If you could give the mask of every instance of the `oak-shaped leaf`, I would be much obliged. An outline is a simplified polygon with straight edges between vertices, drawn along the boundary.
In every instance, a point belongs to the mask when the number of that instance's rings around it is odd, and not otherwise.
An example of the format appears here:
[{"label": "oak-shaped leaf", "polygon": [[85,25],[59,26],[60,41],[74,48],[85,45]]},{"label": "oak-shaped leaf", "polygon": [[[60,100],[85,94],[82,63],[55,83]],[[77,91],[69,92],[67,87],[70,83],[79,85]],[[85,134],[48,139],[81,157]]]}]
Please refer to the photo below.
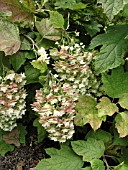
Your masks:
[{"label": "oak-shaped leaf", "polygon": [[115,122],[115,127],[116,127],[120,137],[124,137],[128,135],[128,111],[124,111],[126,112],[121,112],[116,115],[115,120],[116,124]]},{"label": "oak-shaped leaf", "polygon": [[103,141],[94,139],[95,138],[88,138],[87,141],[82,140],[74,141],[71,142],[72,147],[75,153],[79,155],[79,156],[83,156],[83,161],[91,162],[94,159],[98,159],[102,156],[104,155],[105,147]]},{"label": "oak-shaped leaf", "polygon": [[12,131],[7,134],[3,135],[3,140],[8,144],[13,144],[18,147],[20,146],[20,134],[18,129],[16,128],[12,130]]},{"label": "oak-shaped leaf", "polygon": [[128,3],[127,0],[120,0],[122,1],[118,0],[120,1],[116,0],[117,1],[113,0],[98,0],[97,2],[102,4],[102,6],[104,10],[104,11],[110,20],[112,20],[116,14],[117,15],[122,9],[123,11],[123,9],[126,3],[127,4]]},{"label": "oak-shaped leaf", "polygon": [[97,104],[96,100],[92,97],[90,96],[86,96],[86,95],[84,96],[80,96],[76,105],[75,109],[78,111],[74,120],[75,125],[80,126],[82,126],[88,123],[89,123],[94,130],[96,130],[101,127],[102,121],[103,119],[100,117],[98,117],[98,110],[96,108],[96,104]]},{"label": "oak-shaped leaf", "polygon": [[116,104],[112,103],[109,98],[105,97],[103,97],[99,100],[101,101],[97,104],[96,108],[97,106],[98,112],[98,116],[101,117],[106,115],[111,116],[116,112],[118,112],[118,106],[117,108]]},{"label": "oak-shaped leaf", "polygon": [[91,161],[91,166],[93,170],[105,170],[105,167],[103,161],[99,159],[95,159]]},{"label": "oak-shaped leaf", "polygon": [[38,141],[38,143],[42,142],[46,135],[46,131],[43,127],[39,122],[39,118],[38,118],[34,120],[33,125],[33,126],[37,127],[38,139],[37,143]]},{"label": "oak-shaped leaf", "polygon": [[0,29],[1,27],[0,32],[0,51],[4,51],[5,55],[11,55],[15,53],[19,50],[21,44],[19,35],[19,31],[17,26],[7,21],[4,21],[0,20]]},{"label": "oak-shaped leaf", "polygon": [[[12,19],[14,22],[17,21],[21,20],[24,21],[24,20],[27,21],[32,21],[33,17],[33,15],[30,9],[30,7],[28,8],[26,8],[23,4],[18,1],[20,0],[0,0],[0,7],[3,11],[4,10],[12,12]],[[30,3],[31,0],[29,0]]]},{"label": "oak-shaped leaf", "polygon": [[120,97],[118,102],[122,108],[127,109],[128,109],[128,93],[123,94],[121,97]]},{"label": "oak-shaped leaf", "polygon": [[94,48],[98,46],[103,46],[100,48],[100,52],[95,58],[95,69],[97,73],[98,74],[117,67],[124,63],[124,55],[128,48],[128,40],[127,36],[128,34],[127,29],[128,31],[128,25],[115,25],[117,26],[112,26],[107,29],[105,33],[99,35],[93,38],[90,45],[91,48]]},{"label": "oak-shaped leaf", "polygon": [[109,75],[106,73],[105,72],[102,76],[103,88],[108,96],[114,98],[118,98],[122,96],[126,93],[128,93],[128,72],[124,72],[124,69],[121,65],[120,67],[113,69],[111,75]]},{"label": "oak-shaped leaf", "polygon": [[82,157],[80,157],[74,153],[72,149],[67,146],[63,145],[61,145],[61,149],[57,150],[59,149],[51,148],[45,149],[47,154],[51,156],[51,158],[46,159],[42,159],[38,164],[35,169],[36,170],[81,170],[82,167],[84,163],[81,158]]},{"label": "oak-shaped leaf", "polygon": [[46,18],[44,19],[40,20],[42,21],[37,21],[36,23],[36,27],[38,31],[42,37],[42,40],[44,38],[50,40],[56,41],[60,39],[61,37],[61,30],[59,29],[54,28],[53,24],[51,23],[50,19]]}]

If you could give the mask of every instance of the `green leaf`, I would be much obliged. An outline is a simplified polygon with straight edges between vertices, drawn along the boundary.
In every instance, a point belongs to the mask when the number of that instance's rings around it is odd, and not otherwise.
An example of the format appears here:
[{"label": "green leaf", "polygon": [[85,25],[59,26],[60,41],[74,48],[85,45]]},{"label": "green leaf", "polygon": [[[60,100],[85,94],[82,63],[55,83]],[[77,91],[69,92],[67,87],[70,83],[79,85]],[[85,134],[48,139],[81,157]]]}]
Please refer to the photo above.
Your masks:
[{"label": "green leaf", "polygon": [[21,144],[25,144],[26,142],[26,134],[27,136],[26,126],[25,128],[22,124],[18,124],[18,126],[17,127],[20,133],[20,142]]},{"label": "green leaf", "polygon": [[54,27],[50,20],[46,18],[44,19],[40,20],[42,21],[37,21],[36,23],[36,27],[43,39],[44,38],[50,40],[56,41],[60,39],[61,37],[61,31],[55,28]]},{"label": "green leaf", "polygon": [[118,113],[115,118],[116,123],[115,126],[116,127],[120,137],[124,137],[128,135],[128,111],[123,112],[119,113]]},{"label": "green leaf", "polygon": [[87,5],[81,2],[76,2],[76,0],[69,0],[71,1],[67,0],[62,0],[64,1],[59,1],[55,3],[56,8],[61,8],[66,9],[67,8],[73,10],[85,9]]},{"label": "green leaf", "polygon": [[63,145],[62,145],[60,150],[54,148],[50,148],[46,149],[47,154],[48,154],[52,157],[48,159],[42,159],[38,164],[35,169],[36,170],[81,170],[81,166],[82,167],[84,163],[81,158],[82,157],[80,157],[73,152],[72,149],[67,146]]},{"label": "green leaf", "polygon": [[97,140],[102,140],[105,144],[106,142],[106,144],[111,142],[112,140],[112,135],[109,133],[101,129],[99,129],[96,131],[90,130],[87,134],[85,138],[85,139],[90,138],[88,137],[95,138]]},{"label": "green leaf", "polygon": [[98,111],[98,116],[101,117],[105,115],[111,116],[116,112],[118,112],[118,106],[117,108],[116,104],[112,103],[109,98],[105,97],[101,97],[103,98],[100,98],[100,102],[98,103],[96,107],[97,107]]},{"label": "green leaf", "polygon": [[99,55],[96,56],[95,61],[95,67],[96,71],[98,74],[106,71],[109,69],[112,69],[117,67],[124,63],[124,58],[123,60],[124,55],[128,48],[128,39],[126,38],[128,34],[127,29],[128,31],[128,25],[118,25],[116,26],[112,26],[107,29],[106,33],[101,34],[97,36],[93,39],[92,39],[90,47],[92,48],[96,47],[100,45],[102,45],[101,49],[100,47],[100,51]]},{"label": "green leaf", "polygon": [[105,147],[103,141],[94,139],[95,138],[88,138],[87,141],[80,140],[76,141],[72,141],[71,144],[74,151],[75,152],[80,156],[83,156],[83,161],[91,162],[93,159],[97,159],[104,155]]},{"label": "green leaf", "polygon": [[5,156],[6,153],[10,151],[10,152],[14,150],[15,146],[14,148],[14,145],[7,144],[3,141],[2,136],[2,135],[6,133],[4,131],[0,129],[0,155]]},{"label": "green leaf", "polygon": [[23,6],[27,8],[28,9],[30,9],[33,13],[35,11],[35,7],[34,2],[33,0],[22,0],[22,2]]},{"label": "green leaf", "polygon": [[34,66],[31,65],[27,65],[23,68],[25,68],[25,73],[27,81],[26,85],[27,84],[40,82],[39,81],[40,71],[32,67]]},{"label": "green leaf", "polygon": [[89,167],[83,168],[80,170],[92,170],[91,166],[87,166]]},{"label": "green leaf", "polygon": [[97,2],[102,4],[102,6],[104,10],[104,11],[109,19],[112,20],[116,14],[117,15],[124,7],[126,3],[127,4],[128,3],[127,0],[115,0],[117,1],[113,0],[98,0]]},{"label": "green leaf", "polygon": [[103,161],[102,161],[98,159],[95,159],[91,161],[91,166],[93,170],[105,170],[105,167]]},{"label": "green leaf", "polygon": [[118,133],[116,129],[114,129],[114,137],[112,145],[126,146],[128,146],[128,139],[126,138],[120,138]]},{"label": "green leaf", "polygon": [[21,44],[20,40],[18,27],[11,23],[7,21],[4,21],[0,20],[0,51],[4,51],[5,55],[11,55],[15,53],[19,50]]},{"label": "green leaf", "polygon": [[42,142],[46,135],[46,131],[45,130],[39,122],[39,119],[38,118],[34,120],[33,125],[33,126],[37,127],[38,139],[38,143]]},{"label": "green leaf", "polygon": [[89,23],[85,25],[85,28],[88,34],[92,36],[96,35],[99,31],[100,33],[100,27],[101,27],[103,26],[96,21],[92,21],[90,22]]},{"label": "green leaf", "polygon": [[98,117],[98,112],[95,106],[97,105],[95,104],[97,104],[95,99],[93,97],[89,96],[80,96],[78,100],[78,104],[77,102],[75,109],[79,112],[76,115],[75,119],[74,120],[75,125],[80,126],[82,126],[86,124],[86,123],[90,123],[91,127],[95,130],[96,130],[100,127],[102,122],[102,118]]},{"label": "green leaf", "polygon": [[40,70],[40,73],[44,73],[47,69],[47,65],[46,62],[42,62],[41,60],[33,60],[31,63],[33,67]]},{"label": "green leaf", "polygon": [[25,62],[26,61],[25,54],[24,52],[17,52],[17,53],[11,56],[10,57],[10,62],[12,65],[14,70],[17,71],[20,69],[20,68]]},{"label": "green leaf", "polygon": [[0,0],[0,8],[6,10],[8,11],[6,12],[11,11],[12,13],[12,19],[14,22],[17,21],[21,20],[24,21],[24,20],[27,21],[32,21],[33,17],[33,15],[30,10],[29,8],[25,8],[18,0]]},{"label": "green leaf", "polygon": [[110,97],[114,98],[118,98],[125,94],[126,93],[128,93],[128,72],[124,72],[124,68],[122,66],[114,69],[113,68],[111,75],[109,75],[106,73],[102,74],[103,90],[105,90],[106,94]]},{"label": "green leaf", "polygon": [[118,102],[122,108],[127,109],[128,109],[128,93],[123,94],[119,99],[119,102]]},{"label": "green leaf", "polygon": [[33,51],[28,51],[30,52],[25,52],[24,55],[26,59],[34,59],[36,57]]},{"label": "green leaf", "polygon": [[29,40],[26,38],[22,36],[20,37],[21,39],[21,43],[20,50],[31,50],[31,46],[32,46]]},{"label": "green leaf", "polygon": [[59,12],[55,11],[50,11],[50,20],[54,27],[55,28],[62,28],[63,30],[64,26],[64,18],[63,17]]},{"label": "green leaf", "polygon": [[8,152],[12,152],[13,151],[15,147],[13,145],[7,144],[3,141],[1,142],[0,143],[0,155],[5,156],[6,153]]},{"label": "green leaf", "polygon": [[122,163],[115,167],[114,166],[114,170],[127,170],[128,169],[128,165],[123,162]]}]

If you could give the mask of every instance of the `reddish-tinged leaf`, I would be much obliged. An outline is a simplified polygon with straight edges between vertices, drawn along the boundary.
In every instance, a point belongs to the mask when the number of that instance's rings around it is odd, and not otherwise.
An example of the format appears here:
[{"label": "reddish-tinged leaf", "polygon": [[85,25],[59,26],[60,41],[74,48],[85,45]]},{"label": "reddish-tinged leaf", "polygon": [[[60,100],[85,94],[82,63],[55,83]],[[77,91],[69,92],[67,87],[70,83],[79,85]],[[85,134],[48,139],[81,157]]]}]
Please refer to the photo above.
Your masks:
[{"label": "reddish-tinged leaf", "polygon": [[30,10],[26,8],[17,0],[0,0],[0,8],[4,10],[11,11],[12,13],[12,20],[15,21],[24,20],[31,21],[33,17],[33,16]]},{"label": "reddish-tinged leaf", "polygon": [[5,53],[5,55],[11,55],[15,53],[19,50],[21,44],[19,35],[19,31],[17,27],[13,24],[7,21],[2,21],[1,19],[0,24],[0,29],[1,27],[0,32],[0,51],[4,51]]},{"label": "reddish-tinged leaf", "polygon": [[18,129],[16,129],[12,130],[9,134],[5,135],[3,135],[3,140],[8,144],[13,144],[18,147],[19,145],[20,147],[20,138]]}]

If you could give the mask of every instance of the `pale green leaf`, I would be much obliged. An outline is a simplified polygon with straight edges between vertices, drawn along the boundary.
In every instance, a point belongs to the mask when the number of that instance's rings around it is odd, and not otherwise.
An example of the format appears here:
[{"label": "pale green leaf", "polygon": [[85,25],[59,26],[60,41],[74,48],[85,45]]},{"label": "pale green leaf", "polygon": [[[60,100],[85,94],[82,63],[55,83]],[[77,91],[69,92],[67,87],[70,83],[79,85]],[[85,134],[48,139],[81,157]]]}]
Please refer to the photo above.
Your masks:
[{"label": "pale green leaf", "polygon": [[14,70],[17,71],[19,70],[21,66],[25,63],[26,59],[25,57],[25,53],[21,52],[17,52],[17,53],[11,56],[10,57],[10,62],[12,65]]},{"label": "pale green leaf", "polygon": [[123,162],[119,164],[119,165],[114,167],[114,170],[128,170],[128,165]]},{"label": "pale green leaf", "polygon": [[[30,7],[27,8],[23,6],[24,5],[20,3],[19,0],[0,0],[0,8],[5,10],[12,12],[12,20],[14,21],[18,21],[20,20],[25,21],[23,20],[28,21],[32,21],[33,17],[33,14],[31,12]],[[30,3],[30,0],[29,1]]]},{"label": "pale green leaf", "polygon": [[110,20],[112,20],[114,17],[116,15],[122,10],[126,3],[127,4],[128,3],[127,0],[97,0],[98,3],[101,3],[104,10],[104,11]]},{"label": "pale green leaf", "polygon": [[95,159],[91,161],[91,166],[93,170],[105,170],[105,167],[103,161],[102,161],[98,159]]},{"label": "pale green leaf", "polygon": [[50,20],[46,18],[47,19],[42,19],[41,21],[37,21],[36,23],[36,27],[42,37],[43,38],[44,38],[55,41],[59,40],[61,37],[61,31],[55,28],[54,27]]},{"label": "pale green leaf", "polygon": [[92,170],[91,166],[87,166],[89,167],[83,168],[80,170]]},{"label": "pale green leaf", "polygon": [[97,159],[104,155],[105,147],[103,141],[94,139],[95,138],[88,138],[87,141],[80,140],[76,141],[72,141],[71,144],[74,151],[74,153],[75,151],[78,155],[83,156],[83,161],[91,162],[93,159]]},{"label": "pale green leaf", "polygon": [[81,158],[82,157],[80,157],[73,152],[72,149],[67,146],[62,145],[61,148],[61,149],[50,148],[46,149],[47,154],[48,154],[52,157],[48,159],[42,159],[38,164],[35,169],[36,170],[81,170],[82,167],[84,163]]},{"label": "pale green leaf", "polygon": [[43,73],[47,70],[47,66],[46,62],[40,61],[42,60],[33,60],[31,63],[33,67],[39,70],[40,70],[41,73]]},{"label": "pale green leaf", "polygon": [[119,102],[118,102],[122,108],[128,109],[128,93],[123,94],[119,99]]},{"label": "pale green leaf", "polygon": [[123,112],[119,113],[118,113],[115,118],[116,123],[115,126],[116,127],[120,137],[124,137],[128,135],[128,111]]},{"label": "pale green leaf", "polygon": [[7,21],[4,21],[0,20],[0,51],[4,51],[5,55],[11,55],[15,53],[19,50],[21,44],[20,40],[18,27]]},{"label": "pale green leaf", "polygon": [[106,115],[111,116],[116,112],[118,112],[118,106],[117,108],[116,104],[112,103],[109,98],[105,97],[103,97],[99,100],[101,101],[97,104],[96,108],[97,106],[98,112],[98,116],[101,117]]},{"label": "pale green leaf", "polygon": [[37,143],[38,141],[38,143],[42,142],[46,135],[46,132],[42,125],[39,123],[39,119],[38,118],[34,120],[33,125],[33,126],[37,127],[38,139]]},{"label": "pale green leaf", "polygon": [[82,126],[86,124],[86,123],[90,123],[91,127],[95,130],[96,130],[101,126],[102,122],[102,118],[98,117],[98,112],[95,106],[96,106],[97,102],[96,101],[93,97],[89,96],[85,96],[87,95],[83,96],[80,96],[78,100],[78,104],[77,102],[75,109],[79,112],[76,115],[75,119],[74,120],[75,125],[80,126]]},{"label": "pale green leaf", "polygon": [[55,28],[62,28],[63,30],[64,26],[64,18],[63,17],[59,12],[55,11],[51,11],[50,14],[50,20],[54,27]]},{"label": "pale green leaf", "polygon": [[111,75],[109,75],[106,73],[105,72],[102,76],[103,88],[104,91],[105,89],[106,94],[110,97],[114,98],[118,98],[125,94],[126,93],[128,93],[128,72],[124,72],[124,68],[122,66],[114,69],[113,68]]},{"label": "pale green leaf", "polygon": [[95,138],[97,140],[101,140],[105,143],[107,144],[108,143],[112,141],[112,135],[109,133],[101,129],[96,130],[98,131],[92,131],[94,130],[89,131],[86,136],[85,139],[90,138],[88,137]]},{"label": "pale green leaf", "polygon": [[128,48],[128,39],[126,38],[128,34],[127,29],[128,31],[128,25],[119,25],[115,26],[112,26],[107,29],[106,33],[101,34],[97,36],[93,39],[92,39],[90,48],[94,48],[101,45],[103,46],[100,48],[100,52],[95,58],[95,68],[97,73],[101,73],[107,71],[108,69],[112,69],[117,67],[124,63],[124,58],[123,60],[124,55]]}]

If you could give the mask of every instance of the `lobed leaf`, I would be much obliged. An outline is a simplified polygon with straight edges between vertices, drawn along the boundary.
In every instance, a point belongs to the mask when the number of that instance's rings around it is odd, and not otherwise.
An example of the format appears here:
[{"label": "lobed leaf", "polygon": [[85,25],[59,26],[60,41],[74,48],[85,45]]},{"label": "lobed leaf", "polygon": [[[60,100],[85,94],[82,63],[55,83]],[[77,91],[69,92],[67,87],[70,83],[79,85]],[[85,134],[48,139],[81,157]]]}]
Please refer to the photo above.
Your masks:
[{"label": "lobed leaf", "polygon": [[105,170],[105,167],[103,161],[102,161],[98,159],[95,159],[91,161],[91,166],[93,170]]},{"label": "lobed leaf", "polygon": [[117,108],[116,104],[112,103],[109,98],[105,97],[103,97],[99,100],[101,101],[97,104],[96,108],[97,106],[98,112],[98,116],[101,117],[106,115],[111,116],[116,112],[118,112],[118,106]]},{"label": "lobed leaf", "polygon": [[80,157],[73,152],[72,149],[67,146],[63,145],[62,144],[61,149],[50,148],[46,149],[47,154],[48,154],[52,157],[48,159],[42,159],[38,164],[35,169],[36,170],[65,170],[65,169],[68,170],[81,170],[81,166],[82,167],[84,163],[81,158],[82,157]]},{"label": "lobed leaf", "polygon": [[103,89],[109,97],[115,98],[119,98],[120,97],[126,93],[128,93],[128,85],[127,87],[128,81],[128,72],[124,72],[124,69],[121,65],[120,67],[113,69],[111,75],[109,75],[106,73],[102,74]]},{"label": "lobed leaf", "polygon": [[112,20],[116,14],[117,15],[124,7],[126,3],[127,4],[128,3],[127,0],[115,0],[117,1],[113,0],[98,0],[97,2],[102,4],[102,6],[104,10],[104,11],[109,19]]},{"label": "lobed leaf", "polygon": [[50,20],[54,27],[55,28],[62,28],[63,30],[64,26],[64,18],[63,17],[59,12],[55,11],[50,11]]},{"label": "lobed leaf", "polygon": [[124,93],[119,99],[119,102],[118,102],[122,108],[127,109],[128,109],[128,93]]},{"label": "lobed leaf", "polygon": [[83,156],[83,161],[91,162],[93,159],[97,159],[104,155],[105,147],[103,141],[94,139],[95,138],[88,138],[87,141],[80,140],[76,141],[72,141],[71,144],[74,151],[75,152],[80,156]]},{"label": "lobed leaf", "polygon": [[100,49],[100,53],[96,56],[95,61],[95,67],[97,74],[107,71],[107,70],[115,68],[119,66],[124,63],[124,58],[123,60],[124,55],[128,48],[128,38],[127,40],[128,31],[127,33],[128,25],[115,25],[117,26],[112,26],[107,29],[106,32],[106,33],[101,34],[93,38],[90,45],[91,48],[94,48],[101,45],[103,46]]}]

